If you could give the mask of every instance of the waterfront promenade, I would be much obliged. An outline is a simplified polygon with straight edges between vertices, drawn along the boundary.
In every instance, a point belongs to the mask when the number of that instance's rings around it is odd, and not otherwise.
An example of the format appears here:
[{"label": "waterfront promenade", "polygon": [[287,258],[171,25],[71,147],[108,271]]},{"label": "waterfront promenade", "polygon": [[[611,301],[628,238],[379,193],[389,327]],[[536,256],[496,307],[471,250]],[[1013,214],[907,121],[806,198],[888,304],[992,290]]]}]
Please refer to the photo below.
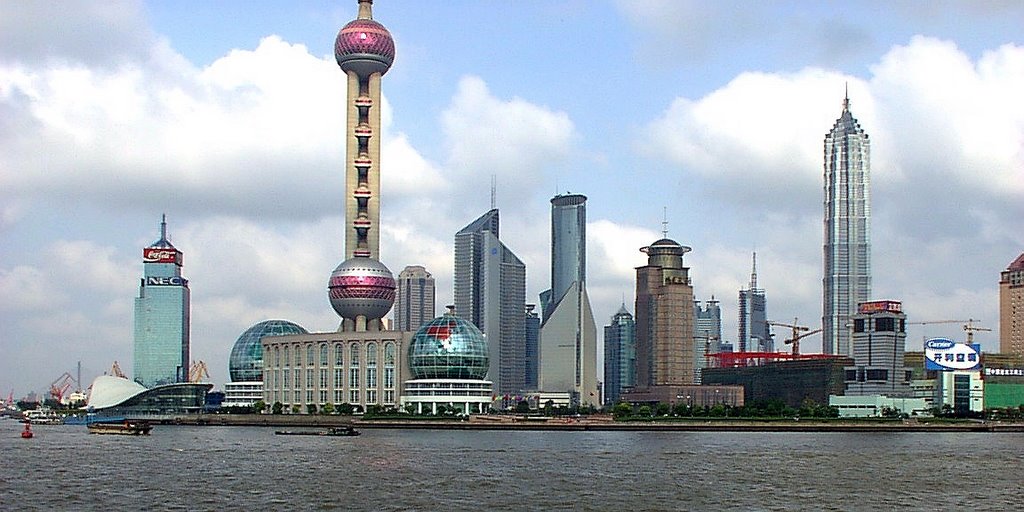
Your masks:
[{"label": "waterfront promenade", "polygon": [[392,429],[500,430],[569,431],[669,431],[690,432],[707,431],[740,432],[1024,432],[1024,423],[969,421],[952,422],[942,421],[894,420],[890,421],[872,420],[740,420],[699,418],[668,421],[615,421],[607,416],[571,418],[544,418],[513,416],[474,416],[466,420],[422,419],[364,419],[357,416],[224,414],[215,414],[177,418],[166,423],[189,425],[303,427],[325,427],[351,425],[361,429],[387,428]]}]

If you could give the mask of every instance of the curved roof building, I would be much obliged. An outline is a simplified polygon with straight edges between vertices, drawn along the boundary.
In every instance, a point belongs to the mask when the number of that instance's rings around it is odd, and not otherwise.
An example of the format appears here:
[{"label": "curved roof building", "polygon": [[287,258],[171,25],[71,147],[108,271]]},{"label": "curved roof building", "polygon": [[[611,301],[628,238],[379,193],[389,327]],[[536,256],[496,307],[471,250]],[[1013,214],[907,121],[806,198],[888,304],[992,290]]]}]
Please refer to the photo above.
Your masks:
[{"label": "curved roof building", "polygon": [[147,388],[135,382],[119,377],[104,375],[97,377],[93,382],[86,408],[100,417],[167,419],[184,415],[196,414],[202,411],[207,393],[212,389],[213,383],[179,383],[162,385],[151,388]]}]

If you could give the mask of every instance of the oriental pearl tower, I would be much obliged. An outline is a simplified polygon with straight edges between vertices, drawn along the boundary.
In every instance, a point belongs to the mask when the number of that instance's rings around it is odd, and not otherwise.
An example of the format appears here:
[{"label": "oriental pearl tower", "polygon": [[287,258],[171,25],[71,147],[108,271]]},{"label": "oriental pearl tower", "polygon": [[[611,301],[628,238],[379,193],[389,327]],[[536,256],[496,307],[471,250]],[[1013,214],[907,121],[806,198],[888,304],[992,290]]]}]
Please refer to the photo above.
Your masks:
[{"label": "oriental pearl tower", "polygon": [[345,228],[345,243],[346,259],[331,274],[328,286],[330,303],[342,320],[339,331],[385,331],[383,318],[391,309],[395,298],[396,282],[390,270],[379,261],[381,96],[381,78],[389,69],[395,57],[394,42],[387,28],[372,19],[372,0],[358,0],[358,17],[344,26],[336,37],[335,52],[337,63],[346,75],[347,90],[345,143],[346,147]]}]

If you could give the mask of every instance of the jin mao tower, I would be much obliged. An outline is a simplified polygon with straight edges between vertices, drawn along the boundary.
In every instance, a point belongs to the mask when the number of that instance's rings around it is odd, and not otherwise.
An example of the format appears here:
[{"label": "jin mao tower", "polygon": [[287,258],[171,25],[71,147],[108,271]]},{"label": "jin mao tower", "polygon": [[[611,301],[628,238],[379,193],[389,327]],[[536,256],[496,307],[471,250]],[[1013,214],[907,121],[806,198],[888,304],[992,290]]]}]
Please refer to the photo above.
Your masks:
[{"label": "jin mao tower", "polygon": [[870,145],[868,136],[850,112],[850,100],[845,97],[841,115],[824,139],[824,201],[823,296],[822,338],[824,354],[852,356],[849,325],[859,303],[868,301],[871,294],[870,199]]}]

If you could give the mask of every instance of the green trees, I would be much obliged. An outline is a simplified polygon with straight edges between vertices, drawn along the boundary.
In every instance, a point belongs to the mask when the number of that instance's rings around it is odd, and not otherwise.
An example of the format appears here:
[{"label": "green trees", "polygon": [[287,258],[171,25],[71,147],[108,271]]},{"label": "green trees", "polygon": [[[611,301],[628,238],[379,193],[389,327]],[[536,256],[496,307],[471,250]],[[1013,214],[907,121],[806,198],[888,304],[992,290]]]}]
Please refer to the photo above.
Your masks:
[{"label": "green trees", "polygon": [[280,401],[276,402],[272,405],[272,414],[278,415],[282,414],[283,410],[283,405]]},{"label": "green trees", "polygon": [[255,414],[261,414],[267,409],[267,404],[262,400],[258,400],[253,404],[252,409]]}]

